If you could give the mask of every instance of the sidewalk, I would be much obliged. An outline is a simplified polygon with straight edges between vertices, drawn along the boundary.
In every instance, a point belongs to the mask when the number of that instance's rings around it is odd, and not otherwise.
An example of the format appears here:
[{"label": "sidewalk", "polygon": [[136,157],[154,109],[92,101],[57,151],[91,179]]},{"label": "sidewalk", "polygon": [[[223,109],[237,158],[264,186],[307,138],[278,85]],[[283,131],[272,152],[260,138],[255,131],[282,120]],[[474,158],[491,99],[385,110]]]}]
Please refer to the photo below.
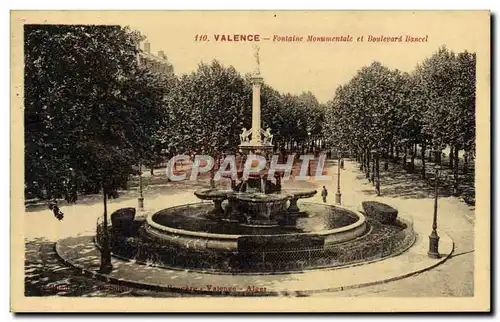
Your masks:
[{"label": "sidewalk", "polygon": [[202,294],[257,296],[270,295],[305,296],[320,292],[335,292],[362,287],[368,285],[380,284],[407,277],[420,272],[431,269],[446,260],[453,250],[453,243],[447,235],[441,235],[441,259],[432,259],[426,256],[427,244],[424,239],[418,238],[413,247],[398,256],[393,257],[367,264],[350,266],[345,268],[312,270],[290,274],[244,275],[218,274],[210,274],[178,269],[167,269],[137,264],[133,261],[127,261],[115,258],[112,259],[114,270],[108,275],[100,274],[98,270],[100,265],[100,253],[96,247],[91,236],[64,239],[57,242],[56,250],[59,256],[67,263],[100,280],[108,280],[116,284],[134,287],[141,287],[164,291],[174,291]]}]

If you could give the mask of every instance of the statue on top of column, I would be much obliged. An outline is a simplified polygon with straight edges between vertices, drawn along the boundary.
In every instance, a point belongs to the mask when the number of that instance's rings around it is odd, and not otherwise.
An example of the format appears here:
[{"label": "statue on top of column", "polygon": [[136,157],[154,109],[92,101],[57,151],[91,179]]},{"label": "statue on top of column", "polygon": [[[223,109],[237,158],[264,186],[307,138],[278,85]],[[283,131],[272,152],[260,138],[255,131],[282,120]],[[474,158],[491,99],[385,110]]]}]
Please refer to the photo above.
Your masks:
[{"label": "statue on top of column", "polygon": [[256,59],[257,64],[255,72],[256,74],[260,74],[260,62],[259,55],[260,47],[256,45],[254,47],[255,52],[254,55]]}]

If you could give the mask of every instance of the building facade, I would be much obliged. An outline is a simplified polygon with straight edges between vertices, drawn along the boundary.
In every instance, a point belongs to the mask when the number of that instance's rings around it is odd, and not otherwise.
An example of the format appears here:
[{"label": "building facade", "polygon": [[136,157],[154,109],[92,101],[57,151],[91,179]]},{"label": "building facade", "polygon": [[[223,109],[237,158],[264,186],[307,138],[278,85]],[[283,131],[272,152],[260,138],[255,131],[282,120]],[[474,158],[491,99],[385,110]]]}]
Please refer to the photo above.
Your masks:
[{"label": "building facade", "polygon": [[174,69],[171,63],[167,59],[167,57],[163,51],[158,51],[157,55],[152,54],[150,48],[150,42],[145,42],[139,58],[140,60],[140,64],[146,66],[155,72],[164,73],[168,75],[174,75]]}]

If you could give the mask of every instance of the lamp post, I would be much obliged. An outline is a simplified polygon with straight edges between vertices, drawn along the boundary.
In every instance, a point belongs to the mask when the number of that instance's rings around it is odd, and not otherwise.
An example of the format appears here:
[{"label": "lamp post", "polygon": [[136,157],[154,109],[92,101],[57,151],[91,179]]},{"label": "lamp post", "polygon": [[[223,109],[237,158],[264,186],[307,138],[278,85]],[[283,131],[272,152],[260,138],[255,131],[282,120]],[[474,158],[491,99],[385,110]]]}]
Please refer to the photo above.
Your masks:
[{"label": "lamp post", "polygon": [[365,166],[366,178],[370,180],[370,158],[371,152],[367,150],[366,153],[366,162]]},{"label": "lamp post", "polygon": [[[307,152],[309,153],[311,148],[310,146],[311,144],[310,139],[311,133],[312,132],[308,131],[308,142],[307,147],[308,151]],[[312,162],[308,161],[309,162],[308,171],[308,176],[309,176],[313,175],[311,173],[312,170],[311,169],[311,163]]]},{"label": "lamp post", "polygon": [[340,182],[340,166],[341,156],[339,152],[337,156],[338,158],[338,169],[337,178],[338,176],[337,185],[337,191],[335,195],[335,200],[336,204],[340,205],[341,203],[341,199]]},{"label": "lamp post", "polygon": [[76,203],[77,199],[78,192],[78,187],[77,187],[75,170],[71,167],[67,170],[69,171],[69,176],[68,185],[67,187],[68,191],[67,191],[69,199],[68,201],[72,203]]},{"label": "lamp post", "polygon": [[380,154],[378,151],[376,152],[375,161],[376,162],[375,169],[376,174],[375,176],[376,180],[375,185],[377,196],[380,196],[380,170],[379,172],[380,166]]},{"label": "lamp post", "polygon": [[107,191],[104,184],[103,186],[103,199],[104,207],[103,222],[102,245],[100,263],[100,267],[99,271],[106,274],[111,272],[113,268],[111,261],[111,255],[110,240],[108,228],[107,204]]},{"label": "lamp post", "polygon": [[311,150],[311,137],[310,139],[311,135],[311,133],[312,132],[308,131],[308,152],[312,151]]},{"label": "lamp post", "polygon": [[[438,197],[439,175],[439,171],[442,167],[440,165],[436,165],[435,168],[436,172],[435,177],[435,192],[434,205],[433,218],[432,231],[429,237],[429,247],[428,256],[431,258],[437,259],[441,257],[438,250],[439,244],[439,237],[437,233],[437,217]],[[437,158],[439,153],[442,151],[435,150],[436,156]]]},{"label": "lamp post", "polygon": [[[143,211],[144,207],[144,199],[143,195],[142,178],[142,163],[143,162],[139,161],[139,190],[138,205],[138,209]],[[140,53],[137,56],[137,63],[139,68],[143,67],[142,66],[141,56]],[[148,42],[145,43],[145,48],[149,55],[149,46],[150,46]]]},{"label": "lamp post", "polygon": [[144,202],[143,191],[142,172],[142,164],[143,163],[139,162],[139,190],[138,205],[138,209],[140,210],[144,210]]},{"label": "lamp post", "polygon": [[371,181],[373,186],[375,186],[375,165],[377,152],[374,148],[373,150],[371,150],[372,159],[372,163],[371,168],[372,166],[370,180]]}]

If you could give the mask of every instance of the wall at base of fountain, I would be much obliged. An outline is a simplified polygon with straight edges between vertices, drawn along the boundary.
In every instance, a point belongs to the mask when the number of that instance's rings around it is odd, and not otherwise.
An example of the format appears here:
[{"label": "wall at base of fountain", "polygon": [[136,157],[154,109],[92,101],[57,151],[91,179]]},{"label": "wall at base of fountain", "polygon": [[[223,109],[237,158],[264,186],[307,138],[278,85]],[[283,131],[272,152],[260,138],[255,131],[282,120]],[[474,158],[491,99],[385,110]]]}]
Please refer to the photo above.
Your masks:
[{"label": "wall at base of fountain", "polygon": [[323,248],[325,244],[325,238],[314,234],[302,235],[295,235],[292,234],[288,235],[281,235],[273,236],[269,235],[251,236],[243,236],[238,239],[238,251],[243,252],[256,252],[260,251],[264,252],[275,251],[279,250],[280,251],[306,249],[315,248],[313,249]]},{"label": "wall at base of fountain", "polygon": [[195,250],[209,250],[227,252],[248,252],[278,250],[295,250],[307,248],[320,249],[334,244],[341,243],[358,238],[366,233],[368,227],[364,215],[358,212],[353,211],[336,205],[337,208],[341,208],[352,216],[357,217],[357,221],[347,226],[313,233],[307,233],[272,235],[263,234],[259,235],[239,235],[210,233],[199,231],[190,231],[166,226],[158,223],[153,220],[154,214],[148,217],[144,226],[145,233],[163,243],[168,243]]},{"label": "wall at base of fountain", "polygon": [[161,239],[163,242],[167,242],[187,248],[190,248],[196,250],[205,250],[203,249],[226,251],[237,251],[238,247],[237,236],[234,238],[217,238],[215,234],[210,234],[210,238],[204,238],[203,236],[189,235],[187,231],[186,234],[177,234],[162,230],[157,229],[151,225],[145,224],[145,232],[151,236]]},{"label": "wall at base of fountain", "polygon": [[324,236],[325,240],[324,241],[325,246],[326,246],[351,240],[357,238],[361,236],[366,232],[367,228],[367,224],[363,219],[359,225],[355,225],[349,229],[344,231],[332,233]]}]

